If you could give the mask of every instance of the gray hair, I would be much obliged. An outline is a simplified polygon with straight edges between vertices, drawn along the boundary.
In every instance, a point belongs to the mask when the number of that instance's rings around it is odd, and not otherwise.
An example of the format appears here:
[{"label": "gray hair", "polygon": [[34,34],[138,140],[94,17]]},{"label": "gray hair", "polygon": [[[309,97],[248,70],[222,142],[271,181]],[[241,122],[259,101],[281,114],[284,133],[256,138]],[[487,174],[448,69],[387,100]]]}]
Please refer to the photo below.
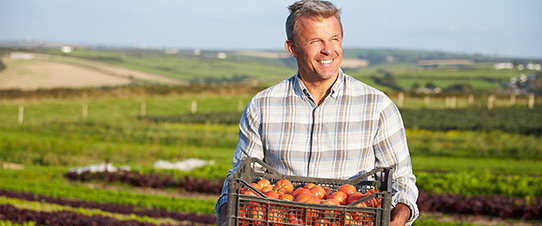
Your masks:
[{"label": "gray hair", "polygon": [[327,18],[334,16],[336,17],[340,25],[341,29],[341,37],[342,35],[343,29],[340,16],[340,9],[337,9],[332,3],[328,1],[312,0],[302,0],[294,3],[288,7],[290,14],[286,21],[286,32],[288,40],[295,42],[295,30],[299,19],[304,16],[316,18],[320,19]]}]

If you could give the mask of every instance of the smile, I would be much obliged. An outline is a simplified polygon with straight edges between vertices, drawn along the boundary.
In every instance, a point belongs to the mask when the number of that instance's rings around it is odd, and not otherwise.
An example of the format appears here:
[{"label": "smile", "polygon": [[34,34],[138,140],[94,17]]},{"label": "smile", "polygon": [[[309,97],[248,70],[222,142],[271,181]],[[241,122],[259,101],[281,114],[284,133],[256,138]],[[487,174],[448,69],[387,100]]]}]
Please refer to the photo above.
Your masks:
[{"label": "smile", "polygon": [[323,64],[328,64],[334,61],[332,60],[334,59],[329,59],[331,60],[327,60],[323,61],[325,60],[321,61],[316,61]]}]

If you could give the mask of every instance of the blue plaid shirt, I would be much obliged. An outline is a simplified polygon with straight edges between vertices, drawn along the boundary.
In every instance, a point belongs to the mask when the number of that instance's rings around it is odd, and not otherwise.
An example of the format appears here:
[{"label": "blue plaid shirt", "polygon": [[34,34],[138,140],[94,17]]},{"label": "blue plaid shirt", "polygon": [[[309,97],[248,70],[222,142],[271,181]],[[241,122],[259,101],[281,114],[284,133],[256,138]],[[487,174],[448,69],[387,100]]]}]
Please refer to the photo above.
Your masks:
[{"label": "blue plaid shirt", "polygon": [[[234,172],[245,157],[258,157],[282,174],[324,178],[350,179],[379,167],[393,166],[392,197],[392,206],[401,201],[411,208],[412,213],[409,224],[419,215],[416,203],[418,191],[412,169],[403,123],[398,109],[384,93],[365,84],[345,74],[341,71],[329,94],[320,105],[317,105],[297,74],[255,95],[246,108],[241,119],[238,144],[234,153],[232,170],[230,170],[228,176]],[[218,208],[227,202],[227,180],[221,195],[216,204],[215,211],[218,217]]]}]

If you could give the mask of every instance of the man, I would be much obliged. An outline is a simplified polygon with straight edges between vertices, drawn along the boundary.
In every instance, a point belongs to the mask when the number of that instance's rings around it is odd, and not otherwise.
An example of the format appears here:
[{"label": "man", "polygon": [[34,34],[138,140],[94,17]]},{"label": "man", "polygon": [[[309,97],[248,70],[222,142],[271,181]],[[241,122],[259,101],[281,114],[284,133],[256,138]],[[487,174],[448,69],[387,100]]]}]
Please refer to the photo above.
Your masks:
[{"label": "man", "polygon": [[[393,167],[391,225],[410,225],[418,216],[416,201],[418,192],[410,163],[410,159],[402,120],[397,108],[385,94],[343,73],[341,69],[343,33],[339,10],[329,2],[313,0],[297,1],[289,7],[290,13],[286,25],[288,39],[285,44],[286,50],[297,60],[298,70],[297,74],[255,95],[245,110],[240,122],[239,141],[233,157],[233,168],[230,173],[234,172],[244,157],[258,157],[283,174],[314,177],[347,179],[356,177],[377,167],[389,166]],[[221,226],[226,222],[227,180],[223,192],[216,205],[215,209]]]}]

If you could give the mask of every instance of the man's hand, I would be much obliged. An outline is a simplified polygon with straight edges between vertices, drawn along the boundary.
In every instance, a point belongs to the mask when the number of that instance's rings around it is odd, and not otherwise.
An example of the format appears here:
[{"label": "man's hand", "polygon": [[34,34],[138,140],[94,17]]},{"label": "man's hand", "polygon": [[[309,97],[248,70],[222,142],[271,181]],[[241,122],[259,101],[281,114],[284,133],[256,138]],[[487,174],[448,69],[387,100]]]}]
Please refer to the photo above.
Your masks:
[{"label": "man's hand", "polygon": [[410,208],[406,205],[402,203],[397,203],[397,204],[393,209],[391,213],[391,217],[390,226],[404,226],[408,220],[410,218],[411,214]]}]

